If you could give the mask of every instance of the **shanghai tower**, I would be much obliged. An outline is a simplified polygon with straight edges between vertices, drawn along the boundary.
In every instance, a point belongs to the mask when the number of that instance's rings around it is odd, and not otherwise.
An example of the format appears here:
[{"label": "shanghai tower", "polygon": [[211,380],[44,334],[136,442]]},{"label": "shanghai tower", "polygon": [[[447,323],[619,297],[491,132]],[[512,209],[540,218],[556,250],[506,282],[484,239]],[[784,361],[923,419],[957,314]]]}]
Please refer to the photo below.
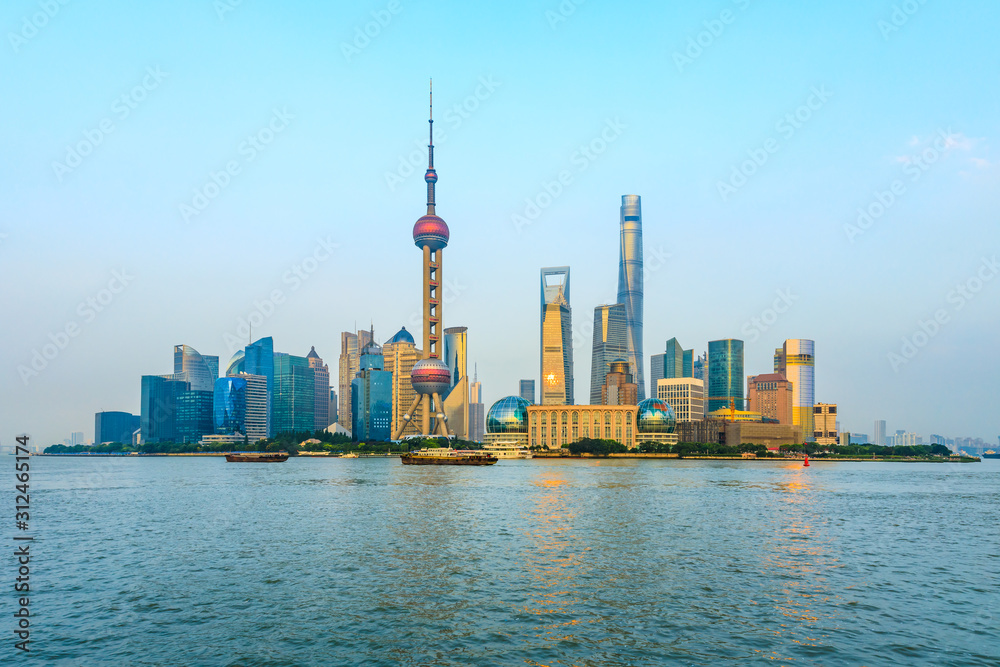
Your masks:
[{"label": "shanghai tower", "polygon": [[645,399],[643,341],[643,268],[641,198],[637,195],[623,195],[620,217],[620,255],[617,302],[625,305],[626,315],[626,328],[627,358],[637,385],[639,401]]}]

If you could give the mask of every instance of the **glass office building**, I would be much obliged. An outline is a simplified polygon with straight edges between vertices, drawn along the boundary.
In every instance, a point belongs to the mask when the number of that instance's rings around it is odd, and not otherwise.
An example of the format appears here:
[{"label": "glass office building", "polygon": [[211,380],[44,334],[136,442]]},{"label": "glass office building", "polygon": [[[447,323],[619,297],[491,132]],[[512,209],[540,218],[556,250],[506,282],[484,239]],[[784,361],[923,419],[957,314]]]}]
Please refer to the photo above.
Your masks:
[{"label": "glass office building", "polygon": [[179,396],[189,389],[189,383],[162,376],[141,376],[140,432],[141,442],[178,441],[177,422]]},{"label": "glass office building", "polygon": [[214,391],[195,390],[191,389],[180,392],[177,398],[177,415],[176,426],[177,442],[192,443],[200,441],[204,436],[212,434],[214,430],[212,415],[214,395]]},{"label": "glass office building", "polygon": [[590,404],[595,405],[602,404],[602,387],[605,383],[605,378],[610,371],[612,362],[627,357],[628,352],[627,337],[627,320],[625,304],[600,305],[596,307],[594,313],[590,397]]},{"label": "glass office building", "polygon": [[189,382],[192,390],[213,392],[214,384],[219,375],[219,356],[202,355],[193,348],[187,345],[176,345],[174,349],[174,379]]},{"label": "glass office building", "polygon": [[315,423],[315,388],[314,375],[307,358],[283,353],[274,353],[273,358],[273,369],[274,379],[271,404],[271,422],[274,433],[313,431]]},{"label": "glass office building", "polygon": [[216,434],[246,434],[247,390],[247,382],[245,378],[237,377],[224,377],[216,380],[213,399],[213,424]]},{"label": "glass office building", "polygon": [[108,411],[106,412],[96,412],[95,417],[95,435],[94,440],[95,444],[115,442],[131,444],[133,433],[140,428],[140,416],[118,411]]},{"label": "glass office building", "polygon": [[360,369],[352,383],[351,396],[353,435],[355,440],[387,441],[391,439],[392,411],[392,373],[384,370],[384,359],[379,346],[373,342],[365,346],[360,355]]},{"label": "glass office building", "polygon": [[744,342],[734,338],[708,342],[708,352],[707,413],[720,409],[729,409],[732,401],[736,409],[743,409],[744,389]]},{"label": "glass office building", "polygon": [[535,404],[535,380],[523,379],[519,381],[519,396],[531,404]]},{"label": "glass office building", "polygon": [[266,377],[268,393],[267,420],[266,428],[269,438],[276,433],[274,426],[274,356],[273,339],[269,337],[264,337],[246,346],[244,352],[243,371],[249,374]]}]

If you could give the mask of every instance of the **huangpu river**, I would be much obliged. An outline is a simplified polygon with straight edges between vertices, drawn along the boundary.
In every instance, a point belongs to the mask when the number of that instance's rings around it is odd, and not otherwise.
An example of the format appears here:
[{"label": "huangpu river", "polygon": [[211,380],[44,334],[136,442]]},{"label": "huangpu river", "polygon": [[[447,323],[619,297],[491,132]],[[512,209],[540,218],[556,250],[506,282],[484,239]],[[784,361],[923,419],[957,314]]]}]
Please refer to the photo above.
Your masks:
[{"label": "huangpu river", "polygon": [[[31,653],[14,653],[12,614],[5,613],[3,664],[80,665],[829,665],[1000,665],[1000,460],[969,464],[774,462],[631,460],[502,461],[491,467],[412,467],[393,459],[293,459],[281,464],[234,464],[219,458],[171,457],[74,458],[31,458]],[[2,574],[10,587],[17,567],[8,555]],[[5,505],[12,514],[15,493],[9,488]],[[17,598],[8,587],[7,612]]]}]

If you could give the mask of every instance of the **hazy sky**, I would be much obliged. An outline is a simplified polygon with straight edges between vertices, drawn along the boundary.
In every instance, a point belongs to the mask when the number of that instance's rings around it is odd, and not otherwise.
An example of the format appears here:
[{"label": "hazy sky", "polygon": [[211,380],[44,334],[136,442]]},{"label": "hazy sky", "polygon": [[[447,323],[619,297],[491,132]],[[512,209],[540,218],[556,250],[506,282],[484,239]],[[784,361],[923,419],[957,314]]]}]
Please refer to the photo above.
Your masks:
[{"label": "hazy sky", "polygon": [[465,325],[488,405],[539,373],[539,268],[571,265],[577,402],[588,397],[593,308],[616,299],[620,195],[642,195],[646,268],[645,355],[659,353],[670,336],[701,354],[711,339],[745,339],[747,374],[771,371],[773,349],[788,337],[816,340],[816,400],[839,403],[843,429],[871,434],[873,419],[885,418],[888,428],[996,439],[1000,329],[1000,154],[993,145],[1000,129],[1000,4],[986,0],[957,3],[886,0],[827,3],[703,2],[286,2],[211,0],[132,3],[9,0],[0,7],[0,87],[0,276],[3,286],[1,441],[27,431],[45,446],[81,429],[91,439],[96,410],[139,411],[140,375],[172,372],[172,345],[187,344],[226,363],[245,320],[261,312],[253,337],[272,335],[276,350],[305,356],[313,344],[336,376],[340,331],[373,325],[381,342],[405,324],[419,337],[421,254],[412,244],[411,225],[423,212],[428,77],[434,76],[439,210],[453,236],[444,256],[445,326]]}]

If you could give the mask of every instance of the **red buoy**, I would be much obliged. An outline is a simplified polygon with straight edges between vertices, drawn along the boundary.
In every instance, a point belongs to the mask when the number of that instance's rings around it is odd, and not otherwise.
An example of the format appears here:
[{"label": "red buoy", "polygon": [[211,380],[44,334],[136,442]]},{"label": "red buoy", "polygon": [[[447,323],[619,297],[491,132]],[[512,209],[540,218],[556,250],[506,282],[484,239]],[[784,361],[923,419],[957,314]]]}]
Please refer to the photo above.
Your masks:
[{"label": "red buoy", "polygon": [[808,458],[808,454],[807,456],[806,454],[804,462],[804,467],[809,467],[810,465]]}]

